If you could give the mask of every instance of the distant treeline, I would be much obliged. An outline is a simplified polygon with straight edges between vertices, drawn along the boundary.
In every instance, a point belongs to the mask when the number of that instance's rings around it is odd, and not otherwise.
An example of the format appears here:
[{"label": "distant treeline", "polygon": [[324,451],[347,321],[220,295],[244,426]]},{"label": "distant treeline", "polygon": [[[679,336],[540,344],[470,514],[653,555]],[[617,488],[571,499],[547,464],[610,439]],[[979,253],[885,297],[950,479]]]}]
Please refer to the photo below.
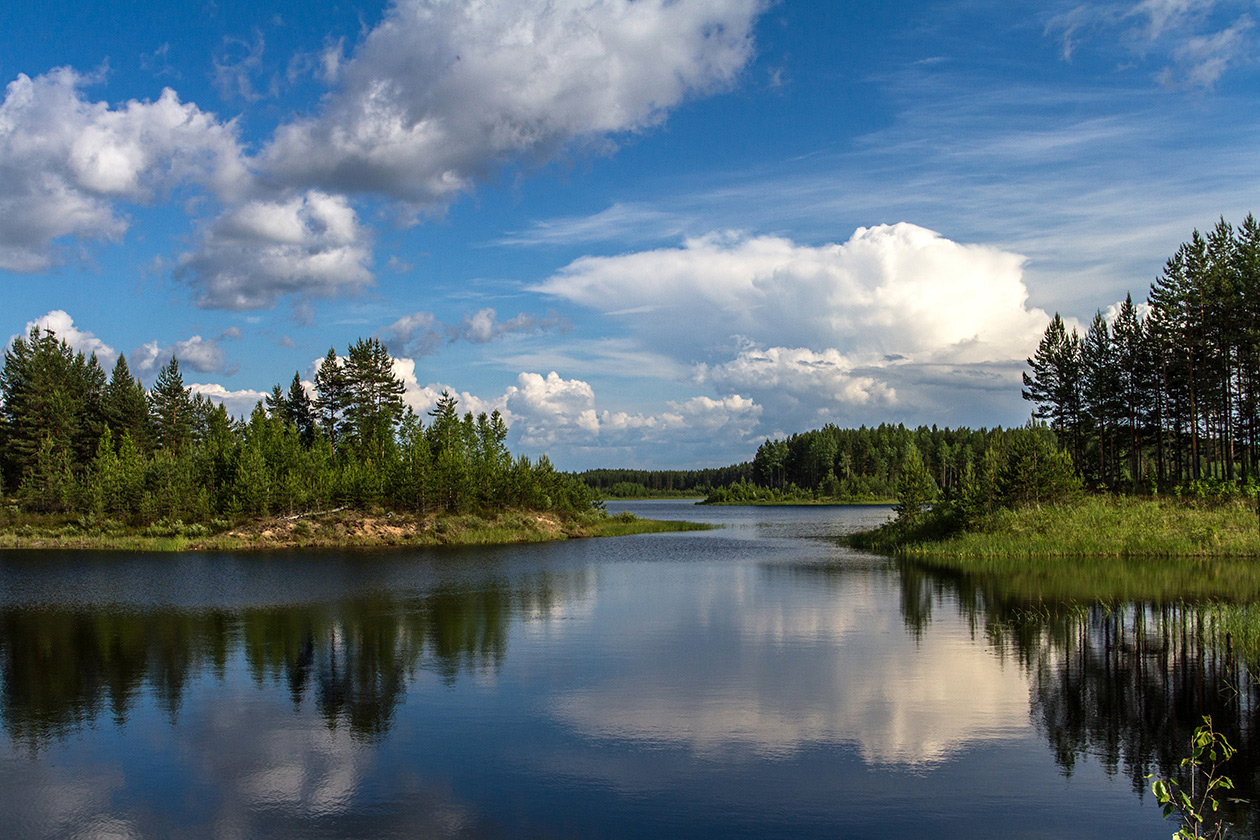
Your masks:
[{"label": "distant treeline", "polygon": [[678,497],[707,495],[713,488],[727,485],[749,477],[752,469],[751,463],[745,462],[726,467],[692,470],[590,469],[575,475],[606,498]]},{"label": "distant treeline", "polygon": [[[1009,439],[1025,432],[1020,430],[920,427],[912,429],[899,424],[845,429],[829,424],[820,429],[794,434],[785,439],[767,440],[758,449],[753,460],[721,468],[686,471],[650,471],[619,469],[601,469],[582,472],[576,476],[606,497],[619,498],[687,493],[706,496],[710,502],[743,502],[809,500],[862,501],[892,500],[898,496],[898,483],[911,448],[917,454],[931,478],[934,493],[949,493],[958,488],[967,469],[976,467],[990,447],[1004,450]],[[1048,429],[1037,434],[1050,435]]]},{"label": "distant treeline", "polygon": [[508,508],[588,513],[596,508],[597,495],[583,483],[555,471],[547,458],[513,457],[505,447],[507,428],[500,414],[459,415],[456,399],[446,392],[424,420],[402,404],[403,384],[392,374],[392,359],[377,339],[353,343],[342,359],[331,348],[315,374],[315,396],[308,394],[297,373],[287,390],[279,386],[242,421],[186,387],[174,356],[161,370],[152,389],[147,391],[132,375],[122,355],[108,378],[95,357],[75,352],[52,332],[35,329],[8,348],[0,376],[0,491],[26,511],[112,519],[136,526],[169,519],[197,523],[342,506],[358,508],[380,507],[415,512],[475,512]]},{"label": "distant treeline", "polygon": [[1260,469],[1260,224],[1250,214],[1236,230],[1222,219],[1206,237],[1196,230],[1167,262],[1162,275],[1151,285],[1147,306],[1138,306],[1128,297],[1110,321],[1099,311],[1083,337],[1055,314],[1024,376],[1024,397],[1036,404],[1035,415],[1048,421],[1089,484],[1138,490],[1191,483],[1237,483],[1256,479]]},{"label": "distant treeline", "polygon": [[968,471],[976,467],[990,448],[1004,449],[1010,439],[1026,432],[1021,430],[921,427],[910,429],[901,424],[845,429],[829,424],[822,428],[764,442],[757,450],[749,479],[716,490],[708,496],[711,502],[789,501],[794,500],[878,501],[896,499],[907,462],[913,457],[931,481],[930,498],[957,490]]}]

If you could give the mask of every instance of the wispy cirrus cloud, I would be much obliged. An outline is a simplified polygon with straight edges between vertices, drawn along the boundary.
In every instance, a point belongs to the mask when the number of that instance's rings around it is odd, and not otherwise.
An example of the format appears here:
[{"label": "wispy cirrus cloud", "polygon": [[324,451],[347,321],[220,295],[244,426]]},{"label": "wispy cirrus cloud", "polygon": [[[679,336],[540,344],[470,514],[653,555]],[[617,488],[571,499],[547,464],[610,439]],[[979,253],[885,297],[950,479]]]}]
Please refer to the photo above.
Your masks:
[{"label": "wispy cirrus cloud", "polygon": [[1249,13],[1252,4],[1230,0],[1143,0],[1137,3],[1107,3],[1081,4],[1049,17],[1045,27],[1046,36],[1059,40],[1061,57],[1071,62],[1077,51],[1088,44],[1106,53],[1115,45],[1124,50],[1130,60],[1155,67],[1149,75],[1165,86],[1212,90],[1230,67],[1249,60],[1255,44],[1252,34],[1254,23]]},{"label": "wispy cirrus cloud", "polygon": [[495,244],[509,246],[548,246],[571,247],[576,244],[604,242],[626,243],[679,238],[698,223],[695,219],[685,214],[666,211],[642,204],[617,202],[592,215],[563,217],[536,220],[526,228],[508,233],[497,240]]}]

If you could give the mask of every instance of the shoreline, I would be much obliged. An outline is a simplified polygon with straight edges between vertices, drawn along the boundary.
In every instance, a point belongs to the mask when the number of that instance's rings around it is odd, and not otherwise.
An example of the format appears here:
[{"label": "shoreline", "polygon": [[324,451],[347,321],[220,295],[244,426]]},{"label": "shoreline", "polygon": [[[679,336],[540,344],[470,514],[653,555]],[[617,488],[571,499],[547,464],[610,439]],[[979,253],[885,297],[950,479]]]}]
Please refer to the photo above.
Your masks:
[{"label": "shoreline", "polygon": [[896,499],[878,500],[864,500],[848,501],[829,499],[785,499],[781,500],[754,500],[709,502],[701,500],[697,504],[708,506],[810,506],[840,507],[867,507],[890,506],[897,504]]},{"label": "shoreline", "polygon": [[0,550],[120,550],[170,552],[193,551],[258,551],[320,548],[439,547],[445,546],[506,545],[681,531],[708,530],[715,526],[683,521],[642,519],[625,515],[589,518],[528,511],[504,511],[489,518],[470,514],[420,516],[394,512],[364,513],[351,510],[289,517],[267,517],[248,520],[212,534],[204,525],[186,525],[181,522],[161,523],[141,529],[120,527],[84,527],[74,522],[42,528],[26,524],[0,530]]}]

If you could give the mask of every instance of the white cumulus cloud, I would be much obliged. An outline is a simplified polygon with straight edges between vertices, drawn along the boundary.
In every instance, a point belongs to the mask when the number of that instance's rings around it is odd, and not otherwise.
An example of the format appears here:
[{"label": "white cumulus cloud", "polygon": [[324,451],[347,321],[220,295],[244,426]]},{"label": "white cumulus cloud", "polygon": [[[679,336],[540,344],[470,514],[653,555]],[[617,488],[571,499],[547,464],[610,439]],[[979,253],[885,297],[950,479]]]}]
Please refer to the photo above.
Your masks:
[{"label": "white cumulus cloud", "polygon": [[712,367],[700,366],[700,378],[725,391],[742,390],[812,401],[824,401],[852,405],[890,405],[896,402],[895,388],[870,376],[854,375],[852,363],[834,349],[816,352],[807,348],[770,347],[763,350],[750,349],[742,351],[732,360]]},{"label": "white cumulus cloud", "polygon": [[699,355],[741,340],[759,347],[806,347],[819,354],[833,349],[851,365],[877,364],[890,355],[917,361],[988,361],[1021,357],[1044,328],[1048,317],[1042,310],[1028,307],[1022,257],[990,246],[955,243],[935,232],[907,223],[858,229],[845,243],[805,246],[780,237],[719,234],[688,240],[683,246],[615,256],[580,258],[535,289],[619,317],[645,338]]},{"label": "white cumulus cloud", "polygon": [[712,387],[720,397],[740,395],[758,404],[769,430],[810,428],[827,423],[875,422],[889,418],[891,409],[905,421],[927,421],[939,410],[940,378],[963,369],[950,398],[957,401],[959,388],[985,391],[971,406],[992,404],[991,382],[1009,379],[1009,368],[1033,351],[1050,316],[1028,305],[1022,256],[992,246],[958,243],[917,225],[903,223],[858,229],[845,243],[803,245],[781,237],[719,232],[685,241],[683,245],[607,257],[583,257],[536,286],[534,290],[596,310],[622,323],[641,346],[658,349],[694,371],[695,382]]},{"label": "white cumulus cloud", "polygon": [[442,206],[511,160],[543,162],[574,141],[600,142],[613,134],[646,128],[662,122],[670,109],[686,99],[730,85],[753,54],[753,27],[764,0],[488,0],[472,3],[438,0],[397,0],[348,60],[337,62],[338,87],[325,99],[320,114],[282,126],[261,153],[259,163],[276,181],[301,188],[315,186],[332,191],[383,193],[418,207]]},{"label": "white cumulus cloud", "polygon": [[128,358],[129,366],[133,372],[146,374],[154,372],[168,363],[172,356],[176,357],[184,370],[190,369],[203,373],[220,372],[225,369],[226,356],[218,340],[204,338],[198,334],[187,339],[164,345],[155,340],[140,346],[131,351]]},{"label": "white cumulus cloud", "polygon": [[214,383],[193,383],[186,385],[194,396],[200,395],[215,403],[223,404],[229,415],[240,417],[248,417],[258,403],[268,395],[264,392],[250,389],[231,390],[220,384]]},{"label": "white cumulus cloud", "polygon": [[[27,323],[20,337],[28,338],[33,328],[38,328],[43,332],[51,332],[75,351],[82,352],[87,356],[96,355],[98,361],[108,372],[119,357],[117,351],[91,332],[82,330],[75,326],[73,318],[63,310],[52,310],[45,315]],[[10,338],[10,344],[19,337],[15,335]]]},{"label": "white cumulus cloud", "polygon": [[394,356],[405,356],[413,358],[425,357],[436,353],[444,341],[445,331],[442,324],[433,313],[421,311],[404,316],[378,332],[377,336]]},{"label": "white cumulus cloud", "polygon": [[283,295],[328,296],[359,291],[373,282],[370,232],[360,225],[357,214],[344,197],[312,191],[278,201],[254,200],[234,206],[201,229],[196,248],[180,256],[174,275],[198,291],[197,302],[201,307],[250,310],[272,307]]},{"label": "white cumulus cloud", "polygon": [[508,320],[500,320],[495,308],[484,308],[474,312],[466,313],[458,324],[445,325],[431,312],[421,311],[404,316],[377,332],[377,336],[394,355],[418,358],[435,354],[444,343],[463,340],[473,344],[486,344],[510,334],[530,334],[546,332],[555,329],[563,331],[569,328],[568,323],[554,313],[541,317],[522,312]]},{"label": "white cumulus cloud", "polygon": [[510,333],[537,333],[559,328],[564,330],[567,326],[559,316],[552,314],[541,317],[522,312],[506,320],[500,320],[495,308],[484,308],[473,313],[466,314],[459,325],[453,325],[447,329],[452,341],[462,339],[475,344],[486,344]]},{"label": "white cumulus cloud", "polygon": [[62,257],[56,245],[64,236],[93,240],[119,240],[129,226],[128,218],[115,206],[118,201],[149,203],[180,184],[199,183],[228,198],[244,189],[249,176],[233,122],[223,122],[191,103],[182,103],[173,90],[165,89],[156,101],[131,100],[117,107],[89,100],[81,89],[93,80],[65,67],[34,78],[21,74],[7,85],[0,109],[0,237],[0,268],[20,272],[45,272]]},{"label": "white cumulus cloud", "polygon": [[573,442],[590,440],[599,433],[599,420],[595,410],[595,393],[588,383],[580,380],[565,380],[552,370],[546,377],[536,373],[520,373],[516,384],[506,390],[506,405],[517,427],[520,443],[529,449],[563,442]]},{"label": "white cumulus cloud", "polygon": [[633,463],[647,463],[650,459],[677,455],[694,460],[698,451],[716,453],[749,443],[763,408],[752,399],[734,394],[716,399],[702,395],[681,401],[668,401],[662,411],[654,414],[632,413],[600,408],[593,386],[583,380],[566,378],[553,371],[546,375],[523,371],[502,394],[489,396],[472,394],[441,383],[419,384],[416,361],[407,357],[394,359],[393,373],[405,385],[404,402],[422,417],[436,405],[444,390],[457,397],[457,412],[478,414],[499,411],[509,429],[509,444],[512,451],[535,456],[548,453],[560,463],[583,451],[613,452]]},{"label": "white cumulus cloud", "polygon": [[199,335],[195,335],[190,338],[182,341],[176,342],[172,349],[174,354],[179,360],[181,364],[200,372],[216,372],[224,370],[225,358],[224,352],[216,340],[203,338]]}]

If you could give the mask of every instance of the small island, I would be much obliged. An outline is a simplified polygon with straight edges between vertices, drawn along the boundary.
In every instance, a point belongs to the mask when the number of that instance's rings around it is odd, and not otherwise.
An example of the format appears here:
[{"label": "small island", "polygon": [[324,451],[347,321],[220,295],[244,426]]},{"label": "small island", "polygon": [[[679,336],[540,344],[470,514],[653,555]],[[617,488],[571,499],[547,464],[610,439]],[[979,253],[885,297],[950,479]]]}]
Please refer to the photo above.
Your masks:
[{"label": "small island", "polygon": [[459,415],[456,398],[445,391],[425,420],[403,404],[404,384],[393,374],[393,360],[377,339],[359,340],[341,358],[332,348],[318,367],[311,390],[296,372],[288,390],[278,385],[245,421],[185,387],[174,355],[147,391],[132,375],[122,355],[108,378],[95,357],[76,352],[53,332],[34,328],[6,351],[0,388],[0,548],[116,548],[154,550],[235,549],[352,546],[500,544],[703,528],[693,523],[643,520],[628,514],[607,516],[594,488],[555,469],[547,457],[513,456],[506,448],[507,427],[499,412]]}]

